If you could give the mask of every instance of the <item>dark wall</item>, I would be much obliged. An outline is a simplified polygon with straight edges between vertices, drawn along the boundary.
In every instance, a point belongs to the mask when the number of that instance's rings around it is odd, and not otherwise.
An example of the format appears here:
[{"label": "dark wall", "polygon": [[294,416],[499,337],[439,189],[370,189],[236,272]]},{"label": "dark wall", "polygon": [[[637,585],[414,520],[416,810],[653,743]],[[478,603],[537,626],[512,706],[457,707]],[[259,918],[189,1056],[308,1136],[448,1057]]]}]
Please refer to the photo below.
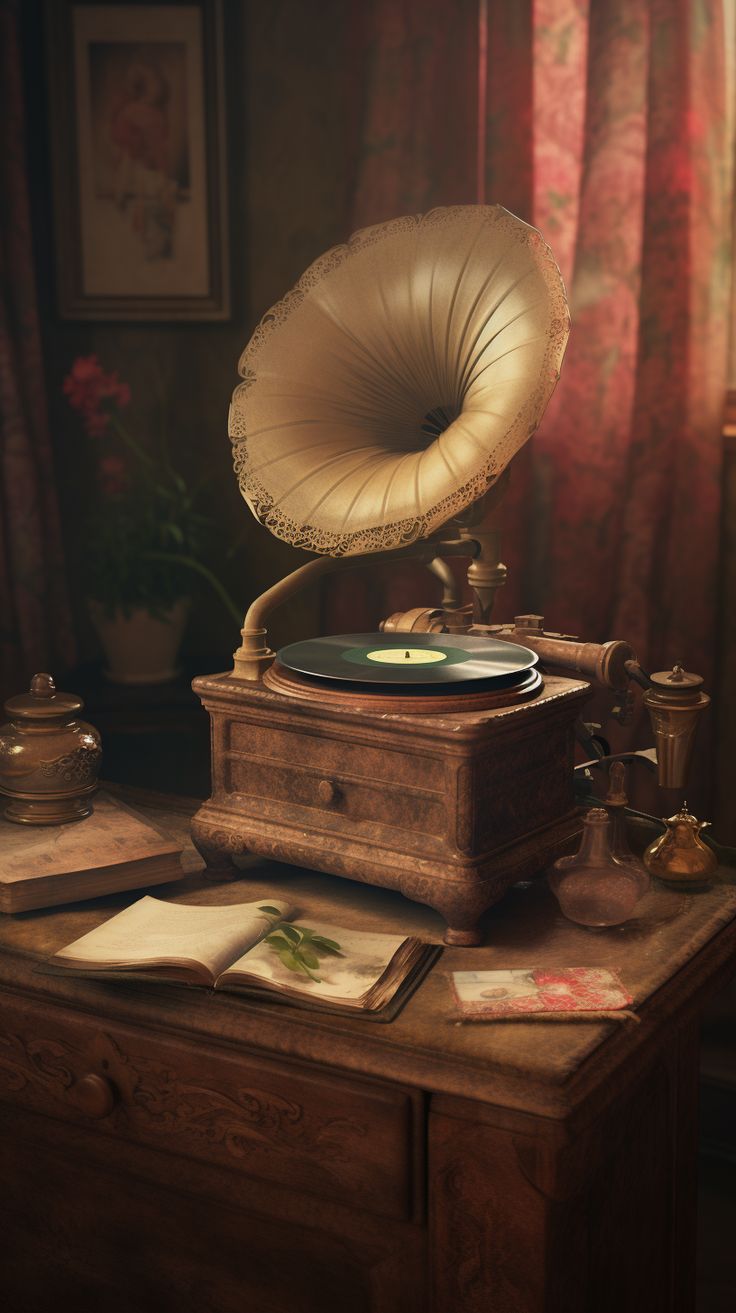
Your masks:
[{"label": "dark wall", "polygon": [[[78,463],[84,447],[77,420],[61,394],[62,381],[76,355],[96,353],[105,369],[114,369],[131,385],[134,401],[127,418],[142,438],[159,423],[159,388],[163,382],[172,447],[184,473],[195,478],[205,470],[215,470],[207,505],[218,521],[217,569],[244,610],[255,594],[307,558],[259,527],[241,498],[232,472],[226,427],[228,402],[237,378],[237,360],[261,315],[286,292],[313,258],[348,235],[352,157],[345,52],[351,8],[339,0],[228,0],[224,3],[226,108],[232,311],[230,323],[157,325],[62,321],[56,312],[48,122],[55,106],[49,104],[42,0],[29,0],[21,6],[28,115],[28,145],[49,408],[75,614],[83,658],[95,655],[96,645],[76,578],[83,545],[78,536],[80,502],[87,493]],[[192,659],[231,652],[238,636],[222,606],[202,591],[185,641]],[[317,594],[298,601],[276,621],[274,638],[277,642],[319,631]],[[234,544],[238,547],[229,561],[225,551]]]}]

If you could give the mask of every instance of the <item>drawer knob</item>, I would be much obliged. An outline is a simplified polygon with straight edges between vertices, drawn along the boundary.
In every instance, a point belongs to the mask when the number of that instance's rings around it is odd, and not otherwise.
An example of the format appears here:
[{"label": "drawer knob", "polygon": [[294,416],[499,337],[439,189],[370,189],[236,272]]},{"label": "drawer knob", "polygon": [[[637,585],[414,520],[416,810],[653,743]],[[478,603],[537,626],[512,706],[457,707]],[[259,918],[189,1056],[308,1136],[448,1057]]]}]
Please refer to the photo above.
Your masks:
[{"label": "drawer knob", "polygon": [[117,1091],[109,1080],[95,1073],[89,1073],[80,1078],[72,1088],[71,1093],[75,1106],[86,1115],[95,1119],[101,1119],[111,1114],[117,1099]]},{"label": "drawer knob", "polygon": [[339,789],[331,780],[323,779],[319,781],[317,790],[319,802],[324,806],[329,806],[335,804],[341,795]]}]

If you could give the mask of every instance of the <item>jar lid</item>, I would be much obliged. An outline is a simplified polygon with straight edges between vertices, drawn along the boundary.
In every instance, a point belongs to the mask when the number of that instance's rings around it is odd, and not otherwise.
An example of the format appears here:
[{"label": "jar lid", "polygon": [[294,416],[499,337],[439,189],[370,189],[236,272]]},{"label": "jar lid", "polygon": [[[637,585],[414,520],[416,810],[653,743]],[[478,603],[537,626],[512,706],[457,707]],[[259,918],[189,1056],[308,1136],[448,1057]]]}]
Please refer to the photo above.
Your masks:
[{"label": "jar lid", "polygon": [[588,809],[583,818],[584,823],[597,826],[601,826],[608,825],[609,821],[609,814],[605,808],[601,807],[593,807]]},{"label": "jar lid", "polygon": [[82,709],[84,704],[82,699],[72,694],[57,691],[53,677],[47,673],[38,673],[32,678],[29,693],[12,697],[5,702],[5,711],[11,719],[36,722],[70,720]]},{"label": "jar lid", "polygon": [[686,694],[699,690],[703,685],[704,681],[702,676],[685,670],[681,665],[675,665],[672,670],[653,673],[650,678],[652,684],[656,689],[669,692]]}]

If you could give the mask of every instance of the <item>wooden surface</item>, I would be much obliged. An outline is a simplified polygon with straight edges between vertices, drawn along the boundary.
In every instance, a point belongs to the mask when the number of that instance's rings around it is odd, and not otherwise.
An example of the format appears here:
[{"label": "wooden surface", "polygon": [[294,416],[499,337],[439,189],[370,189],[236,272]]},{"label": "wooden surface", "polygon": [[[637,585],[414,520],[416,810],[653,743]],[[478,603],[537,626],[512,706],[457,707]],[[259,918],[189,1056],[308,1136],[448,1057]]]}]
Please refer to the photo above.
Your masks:
[{"label": "wooden surface", "polygon": [[[5,1169],[0,1211],[0,1253],[9,1308],[40,1313],[73,1302],[76,1309],[173,1310],[196,1306],[215,1313],[365,1309],[377,1313],[668,1313],[691,1311],[698,1011],[732,968],[736,938],[736,889],[724,884],[698,897],[654,891],[633,921],[615,929],[588,931],[564,921],[543,882],[514,890],[486,916],[484,947],[447,950],[393,1023],[327,1015],[180,986],[117,984],[43,975],[44,958],[130,901],[131,895],[0,919],[0,1144]],[[448,982],[453,968],[516,966],[608,966],[618,970],[636,1000],[637,1022],[457,1023]],[[290,898],[302,914],[441,937],[440,916],[390,892],[263,862],[231,882],[204,881],[195,852],[188,848],[186,879],[164,896],[191,903],[237,902],[268,894]],[[185,838],[189,816],[163,808],[152,814]]]}]

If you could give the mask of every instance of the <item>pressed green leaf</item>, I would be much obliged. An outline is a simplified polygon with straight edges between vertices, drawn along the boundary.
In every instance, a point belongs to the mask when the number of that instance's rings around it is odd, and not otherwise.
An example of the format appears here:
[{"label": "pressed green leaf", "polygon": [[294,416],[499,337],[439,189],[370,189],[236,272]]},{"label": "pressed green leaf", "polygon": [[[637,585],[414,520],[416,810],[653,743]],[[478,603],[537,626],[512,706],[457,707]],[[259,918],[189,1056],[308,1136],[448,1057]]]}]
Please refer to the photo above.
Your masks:
[{"label": "pressed green leaf", "polygon": [[303,937],[300,931],[294,926],[288,923],[283,923],[279,928],[280,932],[283,933],[292,944],[297,945],[301,943]]},{"label": "pressed green leaf", "polygon": [[318,969],[320,964],[318,956],[306,948],[302,948],[298,955],[302,962],[312,969]]},{"label": "pressed green leaf", "polygon": [[297,973],[303,974],[310,976],[309,970],[290,949],[279,950],[279,957],[284,966]]},{"label": "pressed green leaf", "polygon": [[280,916],[281,914],[278,908],[268,905],[260,905],[258,910],[269,915],[276,916]]},{"label": "pressed green leaf", "polygon": [[314,934],[311,941],[314,946],[334,954],[341,954],[341,947],[339,943],[318,934]]},{"label": "pressed green leaf", "polygon": [[283,948],[292,949],[291,943],[278,931],[265,936],[265,942],[274,948],[279,950]]},{"label": "pressed green leaf", "polygon": [[304,973],[308,976],[310,980],[314,981],[316,983],[321,983],[321,977],[316,974],[313,970],[306,966],[306,964],[302,964]]}]

